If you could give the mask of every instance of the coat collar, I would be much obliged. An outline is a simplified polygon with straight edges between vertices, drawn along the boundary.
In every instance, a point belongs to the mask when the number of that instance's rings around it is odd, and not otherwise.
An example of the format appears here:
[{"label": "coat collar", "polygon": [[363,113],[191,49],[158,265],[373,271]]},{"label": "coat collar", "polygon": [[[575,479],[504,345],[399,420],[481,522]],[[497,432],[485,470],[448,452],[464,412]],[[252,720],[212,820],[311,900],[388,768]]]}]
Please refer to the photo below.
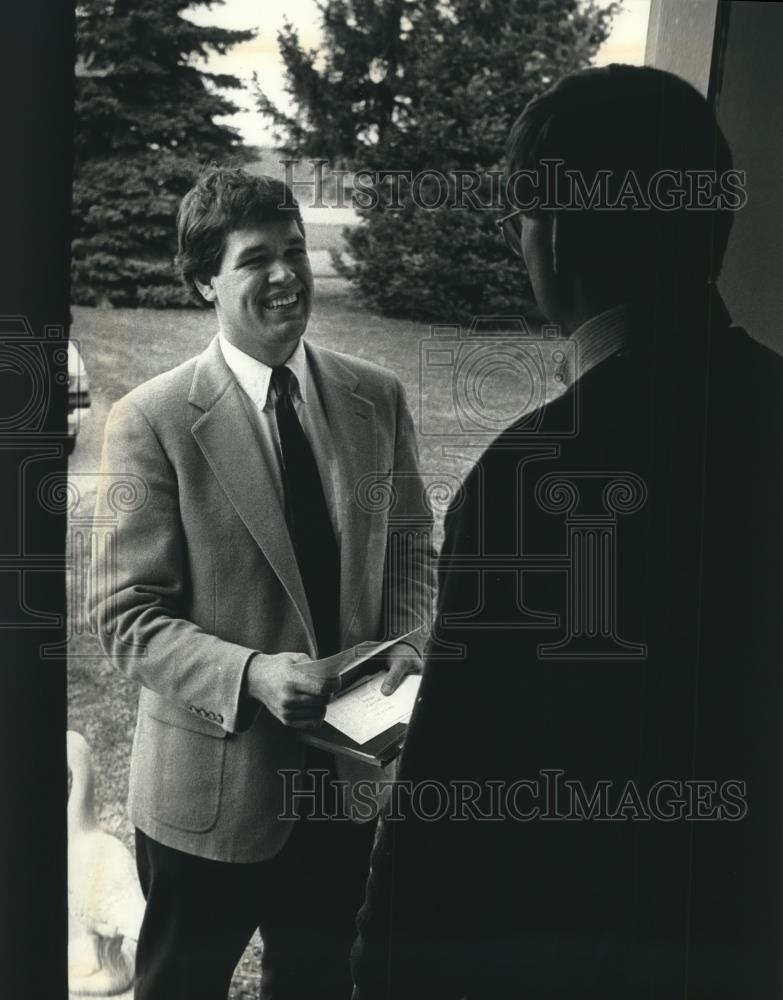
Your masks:
[{"label": "coat collar", "polygon": [[[200,411],[191,427],[194,438],[227,496],[282,583],[298,611],[315,650],[314,631],[306,597],[278,494],[271,477],[264,471],[256,436],[238,385],[215,338],[197,359],[188,401]],[[357,485],[369,474],[377,472],[376,419],[374,403],[358,394],[359,378],[334,352],[306,343],[306,353],[318,387],[335,446],[340,479],[341,515],[341,629],[345,637],[361,594],[372,515],[357,499]]]},{"label": "coat collar", "polygon": [[328,350],[306,343],[306,349],[319,390],[334,444],[340,482],[339,494],[341,505],[341,541],[340,624],[344,643],[349,632],[353,616],[361,598],[367,567],[367,554],[373,515],[367,504],[360,499],[361,485],[369,475],[378,475],[377,435],[378,431],[374,404],[362,395],[358,377],[339,356]]},{"label": "coat collar", "polygon": [[[189,402],[205,411],[209,410],[234,379],[231,371],[225,361],[217,334],[200,356],[196,358],[195,371],[189,395]],[[356,374],[342,360],[336,353],[304,341],[305,351],[309,360],[322,378],[347,391],[352,392],[357,388],[359,380]]]}]

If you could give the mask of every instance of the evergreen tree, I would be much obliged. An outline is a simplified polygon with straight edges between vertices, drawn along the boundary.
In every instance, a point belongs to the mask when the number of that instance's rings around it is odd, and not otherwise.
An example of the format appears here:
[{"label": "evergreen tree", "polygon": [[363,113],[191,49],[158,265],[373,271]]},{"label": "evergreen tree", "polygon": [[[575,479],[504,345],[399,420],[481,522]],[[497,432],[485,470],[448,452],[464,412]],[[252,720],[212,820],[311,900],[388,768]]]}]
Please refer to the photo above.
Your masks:
[{"label": "evergreen tree", "polygon": [[[259,90],[258,97],[259,110],[274,122],[282,151],[302,156],[322,157],[334,162],[362,156],[393,122],[406,52],[405,10],[412,5],[410,0],[333,0],[318,4],[322,17],[323,43],[320,52],[303,50],[297,31],[288,21],[278,35],[278,44],[287,73],[287,89],[295,104],[295,115],[284,114]],[[320,58],[325,60],[323,68],[315,68]]]},{"label": "evergreen tree", "polygon": [[236,77],[206,73],[193,62],[211,52],[224,53],[232,46],[253,37],[253,32],[198,26],[182,16],[182,12],[201,3],[188,0],[81,0],[77,12],[77,78],[76,82],[72,294],[75,302],[126,305],[167,306],[188,304],[188,297],[171,264],[176,247],[175,218],[179,200],[192,184],[201,166],[213,159],[246,158],[235,130],[215,122],[216,117],[233,113],[237,108],[218,91],[242,86]]},{"label": "evergreen tree", "polygon": [[[323,44],[320,55],[303,49],[290,23],[277,36],[295,112],[287,116],[259,93],[259,109],[273,120],[286,153],[322,157],[353,170],[441,171],[454,184],[454,171],[477,171],[485,176],[473,202],[500,204],[490,175],[503,169],[504,144],[511,125],[528,100],[568,72],[588,66],[607,34],[619,4],[600,7],[591,0],[322,0]],[[337,261],[340,271],[353,281],[367,302],[384,313],[449,322],[479,315],[515,312],[529,304],[517,263],[510,260],[494,225],[499,211],[472,207],[453,209],[453,189],[442,208],[422,210],[403,180],[394,189],[384,182],[377,189],[378,205],[362,210],[363,224],[344,233],[351,262]],[[437,203],[439,181],[433,179],[418,190],[418,202]]]}]

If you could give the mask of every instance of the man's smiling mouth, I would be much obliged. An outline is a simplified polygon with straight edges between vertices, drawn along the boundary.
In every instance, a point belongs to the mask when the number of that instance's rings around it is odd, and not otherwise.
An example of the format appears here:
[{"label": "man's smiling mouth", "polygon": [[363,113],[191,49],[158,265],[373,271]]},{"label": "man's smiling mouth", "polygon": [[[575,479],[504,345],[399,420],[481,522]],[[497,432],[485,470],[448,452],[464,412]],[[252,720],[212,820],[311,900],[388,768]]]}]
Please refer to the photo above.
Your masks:
[{"label": "man's smiling mouth", "polygon": [[283,311],[292,308],[298,304],[301,293],[297,292],[285,292],[270,297],[263,301],[264,308],[271,311]]}]

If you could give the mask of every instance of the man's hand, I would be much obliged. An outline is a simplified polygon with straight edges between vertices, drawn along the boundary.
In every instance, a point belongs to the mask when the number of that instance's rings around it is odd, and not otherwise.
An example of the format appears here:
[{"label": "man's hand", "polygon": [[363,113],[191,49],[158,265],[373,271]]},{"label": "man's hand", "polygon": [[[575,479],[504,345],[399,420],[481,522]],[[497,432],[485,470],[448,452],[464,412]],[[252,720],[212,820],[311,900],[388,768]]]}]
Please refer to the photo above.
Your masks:
[{"label": "man's hand", "polygon": [[388,673],[381,686],[381,693],[385,695],[391,695],[400,685],[406,676],[410,673],[420,674],[422,670],[422,659],[414,647],[403,641],[391,647],[386,653]]},{"label": "man's hand", "polygon": [[263,703],[278,720],[288,727],[304,729],[316,729],[323,721],[327,706],[340,682],[334,678],[320,678],[307,673],[295,665],[311,659],[305,654],[285,652],[269,656],[254,656],[247,667],[247,693]]}]

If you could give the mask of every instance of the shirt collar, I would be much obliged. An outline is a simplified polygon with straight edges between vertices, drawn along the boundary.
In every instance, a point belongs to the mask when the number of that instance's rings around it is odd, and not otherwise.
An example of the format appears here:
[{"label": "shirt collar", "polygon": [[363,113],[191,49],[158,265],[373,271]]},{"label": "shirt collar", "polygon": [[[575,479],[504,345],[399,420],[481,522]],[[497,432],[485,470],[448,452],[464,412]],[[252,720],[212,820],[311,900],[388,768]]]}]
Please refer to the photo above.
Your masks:
[{"label": "shirt collar", "polygon": [[567,383],[571,384],[599,364],[626,348],[629,342],[628,333],[630,321],[630,310],[628,304],[621,304],[610,308],[588,320],[575,330],[570,339],[575,348],[569,355],[567,367]]},{"label": "shirt collar", "polygon": [[[230,342],[220,330],[218,336],[219,344],[225,360],[241,388],[259,409],[265,409],[269,403],[272,368],[249,355]],[[295,377],[294,383],[300,399],[306,403],[308,382],[307,359],[303,339],[300,338],[295,349],[285,363]]]},{"label": "shirt collar", "polygon": [[295,376],[296,384],[299,396],[302,402],[307,403],[308,377],[307,357],[303,340],[301,336],[295,349],[285,363]]}]

